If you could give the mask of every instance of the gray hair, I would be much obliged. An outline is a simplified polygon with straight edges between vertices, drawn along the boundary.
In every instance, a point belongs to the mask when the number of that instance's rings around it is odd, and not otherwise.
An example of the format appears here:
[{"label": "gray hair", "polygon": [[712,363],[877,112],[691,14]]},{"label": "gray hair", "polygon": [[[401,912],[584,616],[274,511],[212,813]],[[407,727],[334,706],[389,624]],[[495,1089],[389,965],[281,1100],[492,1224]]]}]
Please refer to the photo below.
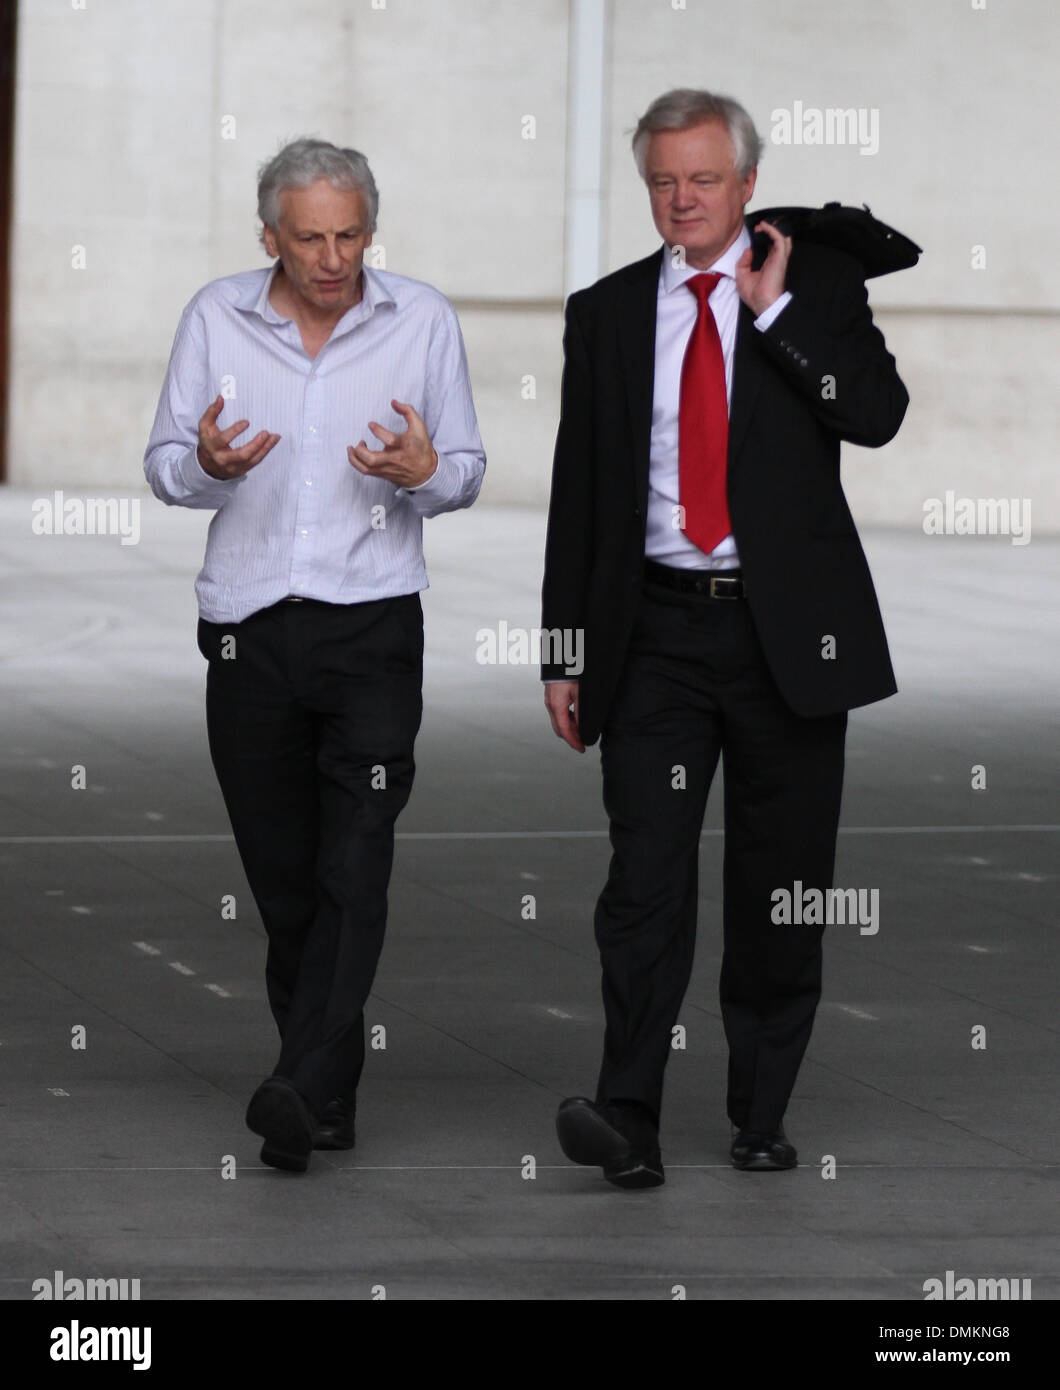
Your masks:
[{"label": "gray hair", "polygon": [[747,111],[734,99],[697,89],[679,88],[665,93],[652,103],[637,124],[632,140],[634,158],[641,177],[645,179],[647,144],[651,135],[663,131],[687,130],[709,121],[718,120],[725,125],[734,147],[734,167],[739,177],[744,178],[756,167],[763,153],[763,144]]},{"label": "gray hair", "polygon": [[260,168],[258,186],[258,214],[263,226],[258,238],[264,246],[264,225],[277,227],[279,216],[279,197],[284,190],[306,188],[321,178],[326,179],[334,188],[344,191],[359,191],[365,199],[369,233],[376,230],[379,201],[378,190],[365,156],[355,149],[338,147],[326,141],[312,138],[300,138],[286,145]]}]

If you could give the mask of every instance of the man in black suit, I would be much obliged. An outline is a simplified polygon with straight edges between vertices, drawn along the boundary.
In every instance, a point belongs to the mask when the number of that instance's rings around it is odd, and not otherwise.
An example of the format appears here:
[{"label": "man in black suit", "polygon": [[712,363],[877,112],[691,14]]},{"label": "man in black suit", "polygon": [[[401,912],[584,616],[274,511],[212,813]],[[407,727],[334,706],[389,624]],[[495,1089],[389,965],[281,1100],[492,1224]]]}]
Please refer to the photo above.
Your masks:
[{"label": "man in black suit", "polygon": [[[625,1188],[664,1182],[658,1134],[664,1069],[691,968],[696,924],[698,847],[708,790],[720,756],[725,772],[724,949],[719,996],[729,1052],[727,1101],[734,1167],[755,1170],[792,1168],[798,1160],[782,1124],[821,994],[821,926],[774,924],[772,891],[832,887],[848,710],[894,694],[896,687],[872,580],[840,482],[840,442],[882,446],[898,432],[909,398],[869,310],[860,265],[848,255],[792,240],[743,212],[753,193],[761,144],[748,113],[732,100],[682,88],[658,99],[640,120],[632,143],[664,248],[569,297],[561,412],[555,455],[543,591],[543,628],[583,632],[584,667],[577,681],[560,665],[544,665],[545,701],[556,733],[579,752],[600,737],[604,798],[614,855],[594,920],[602,964],[606,1033],[596,1098],[563,1102],[556,1124],[563,1152]],[[750,242],[754,230],[768,236],[768,255],[756,270]]]}]

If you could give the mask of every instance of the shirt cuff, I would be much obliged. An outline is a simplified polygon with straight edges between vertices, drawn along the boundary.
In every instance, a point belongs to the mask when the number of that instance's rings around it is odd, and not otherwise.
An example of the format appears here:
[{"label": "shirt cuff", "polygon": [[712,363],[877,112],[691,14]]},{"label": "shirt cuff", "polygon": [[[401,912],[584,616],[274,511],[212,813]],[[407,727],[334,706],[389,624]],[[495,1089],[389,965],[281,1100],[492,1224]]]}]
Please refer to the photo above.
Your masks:
[{"label": "shirt cuff", "polygon": [[[449,460],[447,455],[440,450],[436,450],[438,459],[437,467],[432,475],[422,483],[414,487],[407,487],[400,489],[410,496],[417,511],[422,505],[433,506],[450,500],[457,490],[459,485],[458,471]],[[419,504],[415,499],[423,499]]]},{"label": "shirt cuff", "polygon": [[189,495],[199,497],[210,495],[215,495],[222,499],[228,496],[232,483],[241,482],[244,475],[228,480],[214,478],[203,470],[197,458],[197,448],[192,446],[177,464],[177,471]]},{"label": "shirt cuff", "polygon": [[792,293],[786,290],[773,304],[754,320],[755,327],[760,331],[765,332],[792,300]]}]

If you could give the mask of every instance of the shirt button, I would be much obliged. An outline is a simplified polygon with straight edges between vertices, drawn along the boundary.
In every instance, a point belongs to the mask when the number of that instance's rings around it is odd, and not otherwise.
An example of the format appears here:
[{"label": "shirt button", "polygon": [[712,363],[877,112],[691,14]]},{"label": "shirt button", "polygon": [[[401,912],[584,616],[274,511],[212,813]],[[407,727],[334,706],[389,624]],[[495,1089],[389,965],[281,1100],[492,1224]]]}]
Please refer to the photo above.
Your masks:
[{"label": "shirt button", "polygon": [[308,534],[307,530],[302,530],[300,533],[302,537],[306,537]]},{"label": "shirt button", "polygon": [[306,486],[312,486],[312,481],[311,479],[307,479],[305,480]]}]

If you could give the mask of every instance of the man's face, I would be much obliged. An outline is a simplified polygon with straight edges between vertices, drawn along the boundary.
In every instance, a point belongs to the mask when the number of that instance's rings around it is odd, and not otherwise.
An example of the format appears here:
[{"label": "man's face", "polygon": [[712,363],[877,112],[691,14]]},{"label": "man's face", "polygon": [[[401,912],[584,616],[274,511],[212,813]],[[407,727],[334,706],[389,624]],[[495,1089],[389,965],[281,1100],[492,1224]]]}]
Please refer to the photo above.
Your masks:
[{"label": "man's face", "polygon": [[668,246],[684,246],[688,263],[703,269],[709,266],[734,240],[742,224],[744,207],[753,194],[757,171],[753,170],[742,179],[733,168],[734,148],[723,122],[712,120],[687,130],[658,132],[649,137],[645,160],[645,171],[655,225]]},{"label": "man's face", "polygon": [[279,257],[294,298],[318,312],[340,316],[357,301],[364,250],[371,244],[365,199],[361,192],[337,190],[324,178],[305,188],[284,190],[279,196],[278,226],[265,225],[264,238],[268,254]]}]

